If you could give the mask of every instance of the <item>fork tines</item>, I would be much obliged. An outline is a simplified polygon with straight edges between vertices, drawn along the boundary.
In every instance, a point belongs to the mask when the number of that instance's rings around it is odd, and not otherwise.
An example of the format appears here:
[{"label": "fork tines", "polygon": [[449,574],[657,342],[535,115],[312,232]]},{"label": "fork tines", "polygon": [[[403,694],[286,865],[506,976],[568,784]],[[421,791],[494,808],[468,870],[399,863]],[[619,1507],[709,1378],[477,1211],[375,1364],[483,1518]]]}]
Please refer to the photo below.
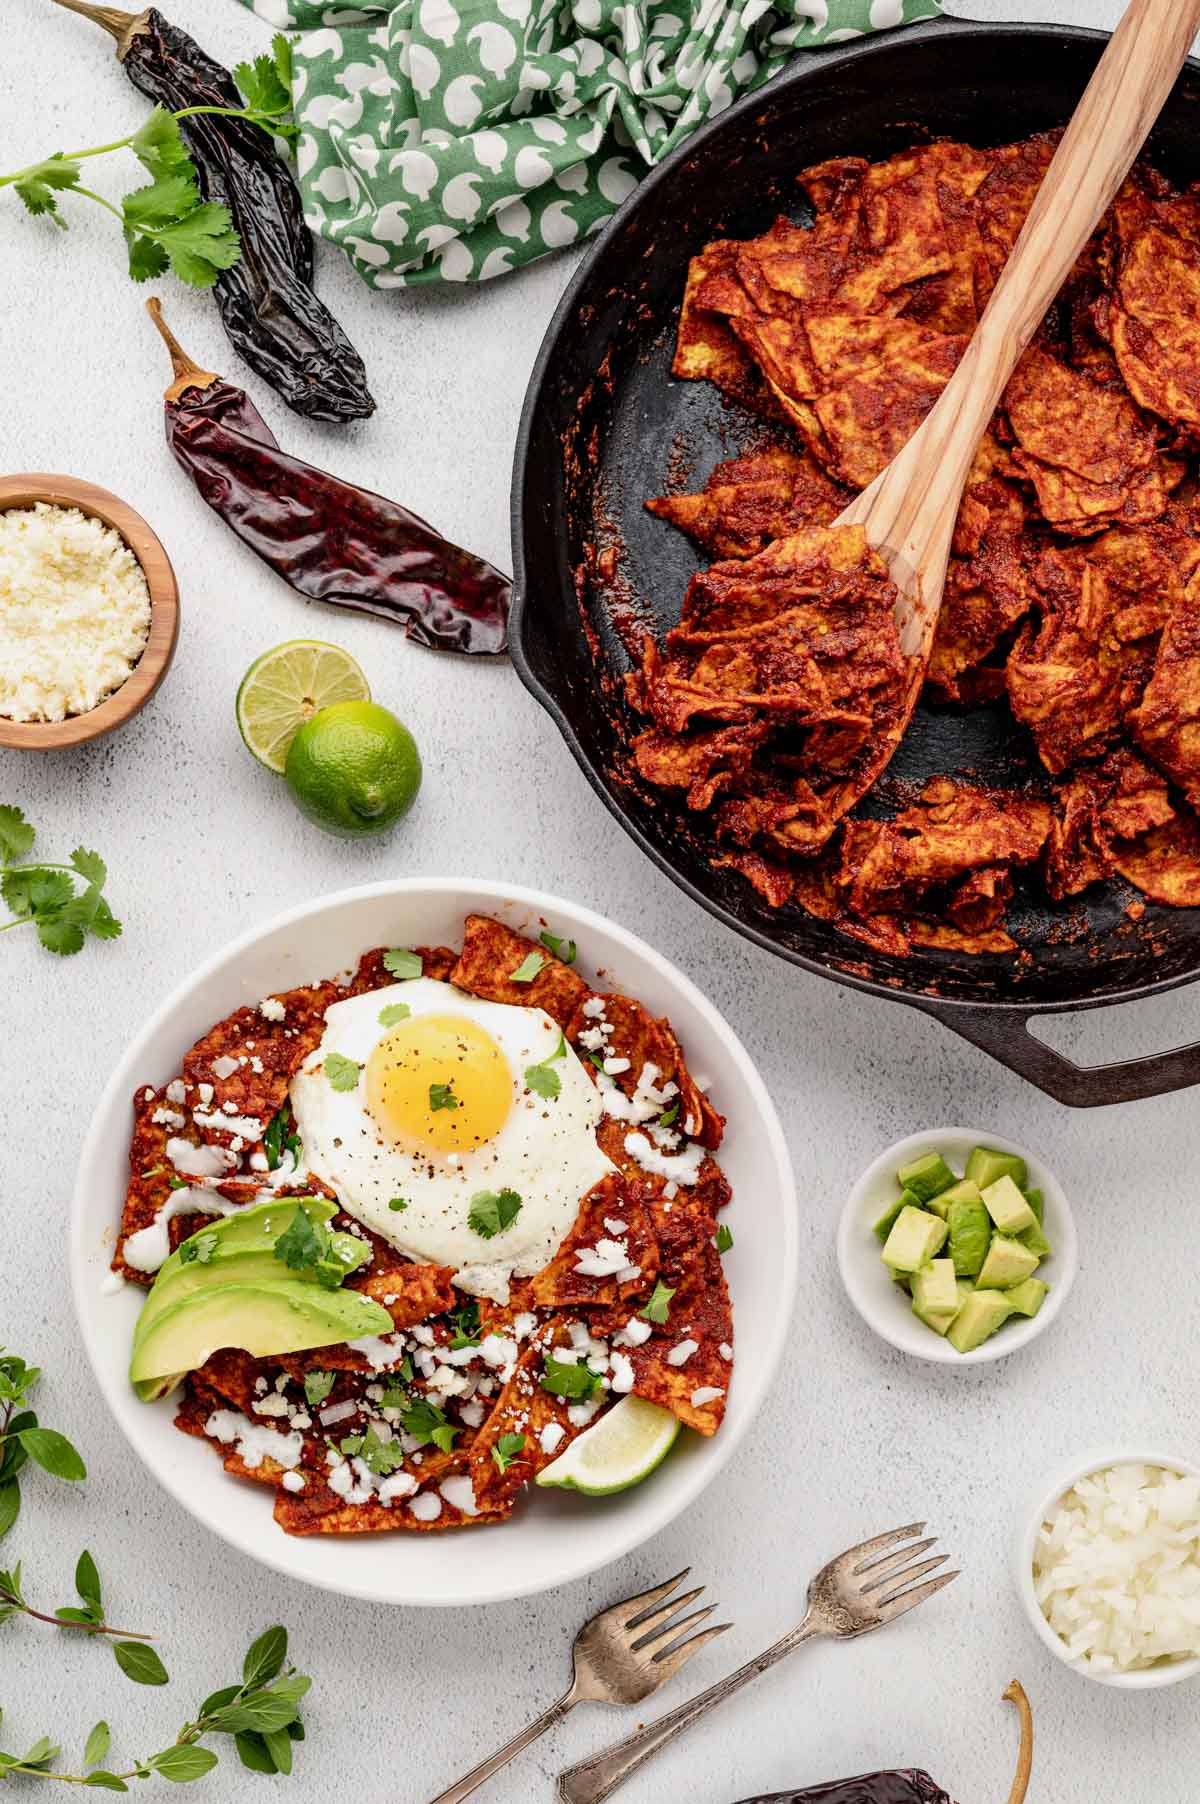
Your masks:
[{"label": "fork tines", "polygon": [[689,1637],[686,1632],[711,1616],[717,1605],[703,1607],[685,1616],[678,1614],[703,1594],[702,1585],[674,1596],[676,1586],[690,1574],[687,1567],[662,1584],[615,1607],[627,1635],[630,1652],[664,1669],[663,1677],[673,1676],[700,1648],[733,1625],[721,1622]]},{"label": "fork tines", "polygon": [[924,1561],[916,1557],[936,1545],[936,1537],[915,1541],[928,1524],[919,1521],[863,1543],[842,1555],[840,1563],[845,1577],[860,1580],[855,1588],[882,1621],[890,1621],[926,1600],[961,1574],[958,1570],[942,1573],[922,1584],[916,1583],[944,1564],[949,1556],[943,1553]]}]

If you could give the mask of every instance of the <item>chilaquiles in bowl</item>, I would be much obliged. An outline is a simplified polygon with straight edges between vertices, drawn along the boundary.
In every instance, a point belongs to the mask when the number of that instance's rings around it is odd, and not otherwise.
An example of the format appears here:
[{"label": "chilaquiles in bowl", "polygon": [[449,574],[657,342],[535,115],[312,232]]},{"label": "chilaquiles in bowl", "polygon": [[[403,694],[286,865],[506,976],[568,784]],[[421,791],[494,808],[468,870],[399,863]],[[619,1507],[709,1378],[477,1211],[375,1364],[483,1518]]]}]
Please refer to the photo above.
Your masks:
[{"label": "chilaquiles in bowl", "polygon": [[231,1474],[274,1487],[276,1521],[289,1534],[418,1531],[499,1522],[572,1443],[631,1397],[706,1436],[720,1428],[732,1367],[732,1310],[719,1252],[731,1239],[716,1217],[731,1193],[714,1157],[725,1124],[692,1076],[671,1028],[632,997],[595,991],[573,967],[577,948],[547,932],[538,943],[481,914],[466,917],[461,948],[375,948],[352,971],[239,1008],[187,1051],[172,1082],[136,1091],[129,1185],[113,1269],[150,1290],[134,1332],[130,1377],[145,1400],[176,1394],[180,1430],[209,1440]]}]

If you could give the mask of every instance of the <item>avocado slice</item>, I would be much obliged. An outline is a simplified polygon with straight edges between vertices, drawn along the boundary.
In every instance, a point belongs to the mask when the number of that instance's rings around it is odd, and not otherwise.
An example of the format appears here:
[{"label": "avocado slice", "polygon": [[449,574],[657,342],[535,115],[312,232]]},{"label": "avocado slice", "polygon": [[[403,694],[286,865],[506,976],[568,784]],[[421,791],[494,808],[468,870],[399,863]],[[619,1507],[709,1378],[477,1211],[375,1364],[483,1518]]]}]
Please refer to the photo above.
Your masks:
[{"label": "avocado slice", "polygon": [[[263,1250],[249,1248],[230,1252],[218,1260],[215,1254],[206,1262],[195,1261],[181,1265],[161,1276],[148,1295],[135,1325],[134,1346],[138,1345],[160,1316],[192,1293],[231,1284],[274,1282],[285,1279],[307,1284],[317,1283],[315,1271],[289,1272],[270,1248]],[[334,1239],[351,1239],[350,1235]]]},{"label": "avocado slice", "polygon": [[981,1145],[973,1148],[966,1163],[965,1176],[971,1179],[983,1190],[1003,1176],[1009,1176],[1019,1188],[1023,1189],[1027,1181],[1027,1171],[1026,1162],[1018,1156]]},{"label": "avocado slice", "polygon": [[913,1313],[940,1335],[945,1334],[961,1306],[952,1259],[938,1257],[922,1268],[912,1278]]},{"label": "avocado slice", "polygon": [[961,1353],[969,1352],[980,1345],[1001,1327],[1011,1313],[1007,1293],[993,1290],[976,1290],[965,1302],[951,1324],[947,1334],[948,1341]]},{"label": "avocado slice", "polygon": [[1044,1198],[1042,1190],[1038,1188],[1029,1188],[1021,1186],[1026,1199],[1039,1225],[1044,1221]]},{"label": "avocado slice", "polygon": [[902,1210],[906,1207],[920,1207],[920,1198],[913,1191],[904,1189],[894,1201],[890,1203],[873,1225],[873,1231],[881,1242],[886,1242],[891,1229]]},{"label": "avocado slice", "polygon": [[1035,1277],[1030,1277],[1018,1285],[1009,1288],[1003,1293],[1009,1305],[1011,1312],[1031,1318],[1037,1316],[1050,1286]]},{"label": "avocado slice", "polygon": [[882,1258],[895,1277],[916,1272],[938,1253],[947,1236],[947,1226],[939,1217],[912,1206],[906,1206],[901,1212],[889,1235],[882,1253]]},{"label": "avocado slice", "polygon": [[927,1201],[924,1206],[947,1221],[951,1206],[957,1202],[967,1202],[980,1203],[981,1194],[976,1184],[971,1180],[963,1179]]},{"label": "avocado slice", "polygon": [[228,1255],[249,1251],[270,1252],[279,1236],[292,1222],[297,1208],[302,1208],[312,1222],[324,1225],[339,1211],[337,1203],[323,1196],[275,1197],[268,1201],[239,1209],[236,1213],[218,1219],[189,1237],[167,1258],[156,1276],[155,1288],[165,1283],[176,1270],[187,1268],[189,1257],[185,1249],[191,1247],[204,1235],[216,1235],[216,1240],[207,1263],[210,1268],[221,1264]]},{"label": "avocado slice", "polygon": [[982,1201],[964,1200],[951,1205],[948,1219],[949,1241],[949,1254],[959,1277],[974,1278],[984,1264],[992,1234],[992,1222]]},{"label": "avocado slice", "polygon": [[939,1154],[935,1152],[926,1155],[899,1168],[896,1175],[901,1187],[913,1191],[920,1202],[925,1203],[932,1197],[947,1189],[957,1181],[956,1176]]},{"label": "avocado slice", "polygon": [[1018,1241],[998,1233],[993,1236],[985,1261],[976,1279],[977,1290],[995,1289],[1006,1290],[1023,1282],[1033,1274],[1039,1263],[1037,1256],[1030,1252]]},{"label": "avocado slice", "polygon": [[237,1347],[257,1358],[283,1354],[393,1331],[392,1317],[383,1306],[353,1290],[328,1291],[316,1284],[288,1278],[245,1283],[229,1283],[192,1291],[160,1315],[134,1349],[129,1376],[144,1398],[148,1381],[163,1380],[170,1389],[180,1373],[199,1368],[218,1348]]},{"label": "avocado slice", "polygon": [[981,1190],[982,1200],[999,1232],[1013,1235],[1037,1224],[1036,1219],[1025,1197],[1011,1177],[1006,1175]]}]

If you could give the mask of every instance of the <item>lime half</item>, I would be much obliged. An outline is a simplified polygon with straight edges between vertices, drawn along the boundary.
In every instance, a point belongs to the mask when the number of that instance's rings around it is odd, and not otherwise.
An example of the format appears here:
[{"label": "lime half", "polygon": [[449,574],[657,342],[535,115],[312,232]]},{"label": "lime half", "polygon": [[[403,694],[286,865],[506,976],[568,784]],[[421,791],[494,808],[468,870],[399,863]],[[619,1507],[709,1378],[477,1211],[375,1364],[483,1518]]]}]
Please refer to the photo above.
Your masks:
[{"label": "lime half", "polygon": [[338,702],[370,700],[370,690],[364,674],[357,662],[339,646],[309,639],[284,642],[261,656],[248,668],[237,694],[237,718],[243,741],[256,759],[272,771],[282,775],[291,743],[300,727],[321,709]]},{"label": "lime half", "polygon": [[568,1488],[599,1497],[634,1486],[653,1472],[673,1445],[681,1426],[678,1418],[664,1408],[634,1395],[626,1395],[592,1427],[575,1439],[564,1453],[536,1476],[538,1486]]}]

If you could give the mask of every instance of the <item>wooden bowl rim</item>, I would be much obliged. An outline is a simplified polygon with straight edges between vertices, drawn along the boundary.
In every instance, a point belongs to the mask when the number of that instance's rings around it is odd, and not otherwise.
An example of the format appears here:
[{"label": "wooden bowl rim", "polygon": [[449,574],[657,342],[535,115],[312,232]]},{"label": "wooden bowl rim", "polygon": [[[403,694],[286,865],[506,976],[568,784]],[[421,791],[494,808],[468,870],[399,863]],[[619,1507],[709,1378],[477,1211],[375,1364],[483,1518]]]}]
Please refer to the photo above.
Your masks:
[{"label": "wooden bowl rim", "polygon": [[37,503],[73,507],[113,528],[124,539],[140,564],[149,589],[151,612],[149,633],[144,650],[129,677],[114,693],[85,713],[50,722],[15,722],[0,717],[0,746],[45,750],[63,749],[97,738],[120,726],[142,708],[160,684],[172,661],[179,632],[179,599],[176,578],[164,545],[143,517],[114,494],[94,484],[64,475],[42,472],[26,472],[0,477],[0,512]]}]

